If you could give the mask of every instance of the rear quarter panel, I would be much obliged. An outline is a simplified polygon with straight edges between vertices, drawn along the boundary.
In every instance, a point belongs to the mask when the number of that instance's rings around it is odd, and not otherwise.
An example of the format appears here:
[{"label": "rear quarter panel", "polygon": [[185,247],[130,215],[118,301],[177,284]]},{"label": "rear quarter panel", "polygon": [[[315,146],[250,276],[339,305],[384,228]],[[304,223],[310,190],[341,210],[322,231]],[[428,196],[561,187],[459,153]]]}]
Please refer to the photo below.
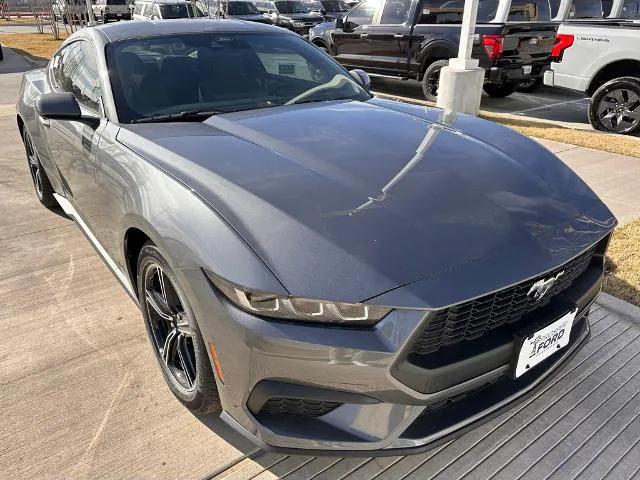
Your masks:
[{"label": "rear quarter panel", "polygon": [[609,64],[619,60],[632,59],[640,61],[640,25],[633,27],[624,27],[616,25],[601,27],[590,25],[562,24],[559,29],[560,34],[574,34],[574,44],[563,53],[562,61],[553,65],[558,86],[566,86],[582,91],[587,91],[591,81],[600,70]]}]

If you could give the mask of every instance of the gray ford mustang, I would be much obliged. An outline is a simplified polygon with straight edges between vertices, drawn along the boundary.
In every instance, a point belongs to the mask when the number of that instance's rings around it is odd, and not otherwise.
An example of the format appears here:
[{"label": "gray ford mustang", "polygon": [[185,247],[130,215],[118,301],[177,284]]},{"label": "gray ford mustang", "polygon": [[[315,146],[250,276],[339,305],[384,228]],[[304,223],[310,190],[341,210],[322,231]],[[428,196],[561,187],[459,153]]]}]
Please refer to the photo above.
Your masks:
[{"label": "gray ford mustang", "polygon": [[75,221],[141,310],[149,338],[169,388],[194,414],[219,413],[229,425],[265,448],[308,454],[393,455],[422,451],[450,439],[538,391],[587,340],[589,308],[602,286],[604,253],[616,219],[588,187],[555,156],[535,142],[505,128],[474,117],[372,98],[364,72],[349,72],[299,36],[277,27],[233,21],[192,20],[165,22],[129,22],[84,29],[69,37],[45,69],[26,73],[16,114],[38,198],[46,207],[61,207]]}]

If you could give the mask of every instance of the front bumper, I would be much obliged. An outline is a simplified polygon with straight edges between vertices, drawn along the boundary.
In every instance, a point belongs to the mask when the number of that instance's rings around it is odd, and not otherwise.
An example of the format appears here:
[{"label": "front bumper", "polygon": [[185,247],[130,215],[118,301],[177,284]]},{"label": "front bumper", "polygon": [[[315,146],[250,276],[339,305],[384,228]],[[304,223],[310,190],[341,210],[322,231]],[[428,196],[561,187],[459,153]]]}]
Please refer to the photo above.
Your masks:
[{"label": "front bumper", "polygon": [[[407,350],[432,316],[432,312],[408,311],[393,311],[374,328],[361,329],[333,328],[265,320],[238,310],[217,293],[200,270],[185,270],[194,310],[199,322],[205,342],[214,344],[227,384],[218,383],[224,412],[222,418],[237,431],[265,449],[286,453],[363,456],[415,453],[435,447],[490,419],[536,392],[583,346],[589,336],[588,311],[600,288],[602,280],[601,261],[580,277],[577,287],[560,294],[562,301],[578,305],[579,312],[574,323],[569,345],[518,379],[507,377],[514,343],[510,339],[490,352],[470,358],[452,368],[448,375],[455,379],[463,371],[474,369],[474,376],[446,386],[437,381],[438,388],[418,388],[409,381],[400,367],[407,357]],[[556,308],[550,305],[535,311],[535,321],[550,322],[559,316]],[[493,360],[506,351],[507,355],[497,367]],[[425,377],[435,375],[433,371],[423,370]]]}]

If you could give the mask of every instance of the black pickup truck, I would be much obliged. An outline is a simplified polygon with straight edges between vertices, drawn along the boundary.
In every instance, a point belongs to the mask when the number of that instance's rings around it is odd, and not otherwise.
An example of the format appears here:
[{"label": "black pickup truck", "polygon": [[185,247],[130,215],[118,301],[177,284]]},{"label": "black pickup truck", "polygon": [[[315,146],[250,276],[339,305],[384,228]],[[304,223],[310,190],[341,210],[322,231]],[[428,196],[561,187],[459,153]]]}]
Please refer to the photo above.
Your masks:
[{"label": "black pickup truck", "polygon": [[[421,80],[425,97],[432,102],[436,100],[440,68],[448,64],[448,58],[457,57],[464,0],[366,0],[338,20],[318,25],[310,30],[309,40],[332,55],[343,65],[350,68],[361,68],[372,74],[411,78]],[[484,90],[489,96],[502,97],[512,94],[523,82],[536,83],[550,64],[558,24],[551,21],[551,8],[549,0],[480,0],[472,55],[486,71]]]}]

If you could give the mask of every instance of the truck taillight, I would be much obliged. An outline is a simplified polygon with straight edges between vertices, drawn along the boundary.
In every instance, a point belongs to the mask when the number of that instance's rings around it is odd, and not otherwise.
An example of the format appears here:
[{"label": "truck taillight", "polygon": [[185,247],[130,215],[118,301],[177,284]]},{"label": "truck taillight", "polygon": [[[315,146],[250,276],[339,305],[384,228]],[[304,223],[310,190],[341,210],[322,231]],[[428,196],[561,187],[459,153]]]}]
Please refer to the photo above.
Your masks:
[{"label": "truck taillight", "polygon": [[574,35],[570,34],[556,34],[556,43],[552,49],[551,56],[556,59],[560,61],[562,57],[565,50],[573,45],[574,41]]},{"label": "truck taillight", "polygon": [[503,47],[504,35],[494,34],[483,34],[482,37],[482,45],[486,53],[490,60],[498,60],[502,55],[503,51]]}]

